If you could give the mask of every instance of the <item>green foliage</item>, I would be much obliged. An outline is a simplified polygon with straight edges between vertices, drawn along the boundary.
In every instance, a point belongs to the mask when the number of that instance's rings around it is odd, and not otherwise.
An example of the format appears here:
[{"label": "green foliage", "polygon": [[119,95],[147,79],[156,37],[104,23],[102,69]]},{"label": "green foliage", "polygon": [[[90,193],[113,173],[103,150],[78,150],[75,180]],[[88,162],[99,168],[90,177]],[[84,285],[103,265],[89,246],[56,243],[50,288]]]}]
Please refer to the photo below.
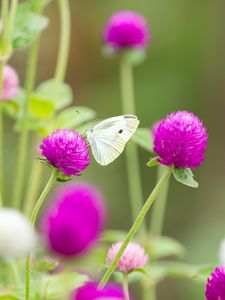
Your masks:
[{"label": "green foliage", "polygon": [[152,138],[150,132],[151,131],[147,128],[138,128],[132,138],[133,141],[138,145],[148,151],[153,153],[153,143]]},{"label": "green foliage", "polygon": [[180,257],[184,256],[185,252],[185,249],[183,245],[176,240],[172,238],[164,236],[160,236],[162,237],[155,237],[151,238],[146,249],[152,259],[158,259],[163,257],[176,256]]},{"label": "green foliage", "polygon": [[193,276],[193,279],[198,281],[205,282],[206,282],[207,278],[209,278],[210,274],[214,271],[217,266],[218,265],[213,264],[211,265],[203,266],[199,266]]},{"label": "green foliage", "polygon": [[147,164],[147,166],[151,168],[152,167],[156,166],[160,164],[158,161],[158,157],[153,157],[155,158],[150,159]]},{"label": "green foliage", "polygon": [[58,84],[54,79],[50,79],[40,84],[37,88],[35,92],[37,94],[40,96],[45,98],[52,102],[54,106],[57,111],[62,109],[71,104],[73,99],[73,95],[71,87],[68,84],[64,83],[60,83]]},{"label": "green foliage", "polygon": [[19,49],[28,47],[38,36],[41,31],[47,27],[48,23],[48,19],[45,17],[40,15],[33,12],[32,11],[29,2],[24,2],[19,5],[17,10],[14,29],[13,33],[12,44],[13,48],[15,49]]},{"label": "green foliage", "polygon": [[86,280],[87,282],[87,277],[78,273],[74,272],[68,272],[64,272],[59,274],[46,276],[44,284],[45,287],[46,285],[46,299],[51,300],[57,300],[66,299],[71,292],[76,288],[83,284]]},{"label": "green foliage", "polygon": [[66,109],[59,113],[55,120],[54,127],[63,129],[64,128],[70,128],[74,129],[91,120],[96,117],[96,112],[91,109],[87,107],[70,107]]},{"label": "green foliage", "polygon": [[190,187],[194,188],[198,188],[198,183],[194,180],[194,176],[190,168],[173,168],[173,173],[176,180],[181,183]]}]

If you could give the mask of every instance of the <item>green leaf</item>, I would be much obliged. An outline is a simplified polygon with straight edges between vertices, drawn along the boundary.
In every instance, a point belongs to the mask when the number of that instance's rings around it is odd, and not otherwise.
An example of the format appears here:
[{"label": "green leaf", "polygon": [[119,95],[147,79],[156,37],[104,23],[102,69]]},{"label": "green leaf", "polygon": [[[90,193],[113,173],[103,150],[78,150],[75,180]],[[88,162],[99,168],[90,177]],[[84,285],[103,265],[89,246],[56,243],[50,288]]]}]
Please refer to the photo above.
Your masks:
[{"label": "green leaf", "polygon": [[30,98],[29,105],[30,112],[32,113],[33,117],[38,118],[50,118],[54,112],[55,111],[54,106],[54,105],[50,99],[37,94],[33,94]]},{"label": "green leaf", "polygon": [[150,152],[153,152],[153,144],[151,134],[150,135],[150,130],[147,128],[138,128],[132,138],[132,139],[136,144],[140,146],[146,150]]},{"label": "green leaf", "polygon": [[169,237],[161,236],[163,237],[155,237],[151,239],[148,245],[150,246],[146,249],[150,256],[156,259],[164,257],[172,256],[176,256],[180,257],[184,256],[185,252],[185,249],[183,245],[176,240]]},{"label": "green leaf", "polygon": [[198,268],[194,274],[193,273],[192,279],[199,281],[206,282],[207,278],[209,278],[211,273],[214,272],[214,271],[217,266],[218,265],[213,264],[212,265],[204,266],[202,266],[198,267]]},{"label": "green leaf", "polygon": [[71,87],[67,84],[65,83],[57,84],[54,79],[51,79],[44,82],[39,85],[35,92],[39,95],[46,98],[50,99],[54,105],[56,109],[56,110],[60,110],[65,107],[71,104],[73,99],[73,95]]},{"label": "green leaf", "polygon": [[81,285],[86,281],[87,281],[87,276],[85,276],[75,272],[69,272],[65,273],[66,272],[54,275],[47,276],[45,280],[45,285],[47,290],[46,295],[46,299],[50,300],[67,299],[68,295],[75,289]]},{"label": "green leaf", "polygon": [[194,180],[194,176],[190,168],[173,168],[173,173],[176,180],[181,183],[190,187],[197,188],[198,188],[198,183]]},{"label": "green leaf", "polygon": [[16,49],[26,48],[28,46],[36,39],[38,35],[43,29],[47,27],[48,23],[48,19],[45,17],[35,13],[31,11],[30,4],[25,2],[19,5],[17,10],[14,29],[12,41],[13,48]]},{"label": "green leaf", "polygon": [[68,176],[64,174],[59,171],[58,174],[57,181],[60,182],[66,182],[72,179],[73,176]]},{"label": "green leaf", "polygon": [[38,271],[43,272],[51,271],[55,269],[59,264],[59,260],[55,259],[51,257],[42,256],[33,263],[33,268]]},{"label": "green leaf", "polygon": [[155,158],[150,159],[148,163],[147,164],[148,167],[152,167],[156,166],[160,164],[158,161],[158,157],[153,157]]},{"label": "green leaf", "polygon": [[59,129],[58,128],[62,129],[66,128],[71,129],[76,129],[77,127],[82,125],[82,124],[91,120],[96,116],[96,112],[95,112],[91,109],[87,107],[71,107],[66,109],[59,113],[55,121],[54,126],[55,129]]},{"label": "green leaf", "polygon": [[191,280],[193,280],[193,277],[199,267],[199,266],[189,264],[180,262],[172,261],[158,261],[160,262],[152,263],[154,264],[150,263],[144,268],[146,269],[149,276],[149,279],[155,281],[153,282],[158,282],[162,280],[167,277],[174,278],[183,278]]}]

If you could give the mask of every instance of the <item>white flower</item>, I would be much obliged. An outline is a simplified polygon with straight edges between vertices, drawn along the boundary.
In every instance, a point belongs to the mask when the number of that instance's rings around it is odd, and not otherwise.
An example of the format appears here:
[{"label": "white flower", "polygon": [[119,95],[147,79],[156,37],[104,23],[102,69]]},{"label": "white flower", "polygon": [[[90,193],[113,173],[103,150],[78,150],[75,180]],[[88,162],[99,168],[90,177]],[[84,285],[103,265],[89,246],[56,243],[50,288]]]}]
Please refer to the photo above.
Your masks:
[{"label": "white flower", "polygon": [[20,212],[14,209],[8,208],[1,208],[0,211],[0,256],[7,258],[17,257],[24,256],[30,253],[34,249],[36,242],[37,237],[32,225],[28,219]]},{"label": "white flower", "polygon": [[219,248],[219,252],[218,254],[219,258],[219,262],[223,265],[225,265],[225,239],[223,239],[220,243]]}]

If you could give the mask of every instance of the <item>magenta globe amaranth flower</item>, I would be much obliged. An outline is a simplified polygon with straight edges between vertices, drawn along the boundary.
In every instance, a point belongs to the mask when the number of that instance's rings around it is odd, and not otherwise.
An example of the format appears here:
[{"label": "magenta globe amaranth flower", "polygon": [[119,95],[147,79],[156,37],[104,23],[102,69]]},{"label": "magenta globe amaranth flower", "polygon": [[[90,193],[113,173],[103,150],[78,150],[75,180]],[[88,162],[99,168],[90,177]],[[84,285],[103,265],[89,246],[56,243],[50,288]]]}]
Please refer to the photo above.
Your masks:
[{"label": "magenta globe amaranth flower", "polygon": [[[137,269],[142,268],[147,264],[148,258],[147,254],[145,252],[144,248],[139,245],[135,243],[130,242],[126,248],[118,263],[117,268],[119,271],[127,273]],[[123,243],[122,242],[118,242],[114,244],[113,244],[108,251],[106,260],[108,264],[111,264],[114,259],[115,258]]]},{"label": "magenta globe amaranth flower", "polygon": [[98,284],[94,282],[87,282],[86,284],[76,290],[75,291],[72,296],[71,300],[125,300],[125,299],[122,288],[119,285],[115,284],[108,284],[104,287],[105,288],[101,290],[97,290]]},{"label": "magenta globe amaranth flower", "polygon": [[104,226],[105,220],[105,207],[103,198],[100,192],[94,187],[86,183],[69,183],[58,189],[44,217],[42,225],[44,237],[51,252],[67,258],[74,257],[83,253],[95,244]]},{"label": "magenta globe amaranth flower", "polygon": [[57,130],[47,137],[43,139],[42,143],[39,148],[42,150],[42,154],[48,161],[51,165],[58,169],[63,173],[68,176],[79,176],[81,171],[85,170],[88,166],[90,161],[89,158],[89,151],[87,145],[87,143],[82,136],[77,133],[78,132],[71,130],[66,129],[62,130]]},{"label": "magenta globe amaranth flower", "polygon": [[129,11],[120,11],[111,16],[105,28],[104,33],[104,41],[106,45],[116,50],[120,50],[134,48],[139,48],[143,49],[146,48],[150,39],[150,34],[148,29],[148,25],[146,21],[142,16],[135,12]]},{"label": "magenta globe amaranth flower", "polygon": [[223,266],[216,268],[214,272],[212,273],[211,274],[210,279],[209,277],[206,284],[205,295],[207,300],[225,300],[225,267]]},{"label": "magenta globe amaranth flower", "polygon": [[11,66],[7,65],[5,65],[3,71],[3,87],[2,100],[7,100],[15,98],[18,94],[19,90],[19,80],[18,76],[16,72]]},{"label": "magenta globe amaranth flower", "polygon": [[159,155],[158,161],[165,165],[178,167],[185,168],[196,168],[201,165],[204,160],[207,145],[208,141],[208,136],[205,127],[198,117],[192,113],[185,111],[178,111],[178,112],[169,114],[166,119],[162,120],[157,129],[154,139],[154,146],[153,151]]}]

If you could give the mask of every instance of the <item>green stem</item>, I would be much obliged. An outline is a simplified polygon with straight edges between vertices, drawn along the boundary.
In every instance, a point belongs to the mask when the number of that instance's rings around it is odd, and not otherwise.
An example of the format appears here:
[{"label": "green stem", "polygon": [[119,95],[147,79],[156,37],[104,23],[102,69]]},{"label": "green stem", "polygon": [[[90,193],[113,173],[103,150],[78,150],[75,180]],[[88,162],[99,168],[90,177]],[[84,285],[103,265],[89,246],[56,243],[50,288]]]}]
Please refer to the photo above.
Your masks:
[{"label": "green stem", "polygon": [[122,281],[123,285],[124,299],[125,300],[130,300],[129,294],[129,290],[128,277],[128,273],[124,273],[123,276],[123,283]]},{"label": "green stem", "polygon": [[[152,235],[156,236],[160,236],[162,232],[166,205],[169,187],[169,180],[168,180],[162,189],[159,195],[157,200],[154,204],[152,213],[151,220],[150,231]],[[160,178],[164,171],[166,167],[160,164],[157,171],[158,175],[157,174],[158,179]]]},{"label": "green stem", "polygon": [[37,199],[37,196],[40,185],[41,180],[44,167],[44,165],[36,160],[34,158],[33,160],[31,170],[30,179],[28,183],[27,193],[26,196],[24,206],[24,213],[29,217],[35,204],[35,200]]},{"label": "green stem", "polygon": [[[4,60],[2,56],[2,59],[0,59],[0,207],[2,206],[3,200],[3,196],[4,190],[3,192],[4,184],[4,178],[3,173],[4,175],[3,166],[3,106],[2,108],[3,103],[1,99],[2,99],[3,91],[3,74],[5,62],[5,58]],[[8,21],[7,22],[8,12],[8,0],[3,0],[2,3],[1,10],[2,28],[2,32],[0,36],[0,56],[3,55],[4,51],[6,36],[7,29],[7,25]]]},{"label": "green stem", "polygon": [[16,296],[12,294],[7,294],[9,293],[5,294],[0,294],[0,299],[4,300],[8,299],[6,300],[22,300]]},{"label": "green stem", "polygon": [[[31,215],[31,222],[33,226],[35,225],[38,213],[47,195],[53,186],[57,178],[58,171],[55,169],[54,169],[46,185],[37,202],[35,206]],[[31,268],[30,261],[31,257],[29,254],[26,259],[26,300],[29,300],[30,298],[30,278]]]},{"label": "green stem", "polygon": [[57,169],[53,169],[52,173],[45,187],[36,204],[31,215],[31,221],[33,225],[35,225],[38,213],[47,195],[53,186],[57,178],[58,173]]},{"label": "green stem", "polygon": [[12,0],[11,2],[9,18],[8,22],[7,35],[7,46],[9,54],[11,50],[10,47],[11,49],[11,42],[12,36],[14,25],[16,13],[17,6],[18,4],[18,0]]},{"label": "green stem", "polygon": [[23,116],[21,125],[21,129],[19,141],[19,149],[18,164],[16,174],[15,187],[14,189],[13,206],[19,209],[20,205],[20,201],[23,188],[24,174],[26,162],[26,157],[28,137],[29,112],[29,102],[33,89],[36,75],[36,70],[38,57],[39,45],[39,37],[32,45],[30,52],[28,61],[26,81],[25,83],[26,95],[23,108]]},{"label": "green stem", "polygon": [[139,228],[145,216],[149,209],[161,190],[164,185],[170,176],[173,170],[169,167],[167,167],[162,176],[155,187],[143,206],[136,219],[133,225],[127,235],[125,240],[122,245],[116,256],[104,275],[99,285],[100,289],[104,288],[105,284],[107,283],[115,269],[121,257],[127,246]]},{"label": "green stem", "polygon": [[7,39],[8,21],[8,16],[9,0],[2,0],[1,11],[1,12],[2,30],[0,36],[0,58],[1,60],[5,60],[6,55],[7,57],[6,49]]},{"label": "green stem", "polygon": [[0,207],[2,206],[3,202],[3,193],[4,193],[3,189],[4,185],[3,180],[4,176],[3,175],[3,138],[3,103],[1,99],[2,98],[3,90],[3,77],[4,61],[0,61]]},{"label": "green stem", "polygon": [[61,22],[59,50],[58,55],[56,68],[54,77],[57,83],[57,84],[63,82],[64,80],[68,59],[70,43],[70,11],[69,4],[68,0],[58,0],[60,15]]},{"label": "green stem", "polygon": [[[126,159],[128,179],[128,185],[129,187],[133,221],[134,221],[143,204],[143,197],[141,180],[141,176],[139,166],[138,151],[137,146],[133,142],[129,142],[126,146],[125,151],[126,155]],[[134,92],[133,71],[132,64],[125,55],[121,60],[120,71],[121,89],[123,109],[123,114],[135,114],[135,105]],[[146,227],[143,223],[141,230],[146,234]]]}]

